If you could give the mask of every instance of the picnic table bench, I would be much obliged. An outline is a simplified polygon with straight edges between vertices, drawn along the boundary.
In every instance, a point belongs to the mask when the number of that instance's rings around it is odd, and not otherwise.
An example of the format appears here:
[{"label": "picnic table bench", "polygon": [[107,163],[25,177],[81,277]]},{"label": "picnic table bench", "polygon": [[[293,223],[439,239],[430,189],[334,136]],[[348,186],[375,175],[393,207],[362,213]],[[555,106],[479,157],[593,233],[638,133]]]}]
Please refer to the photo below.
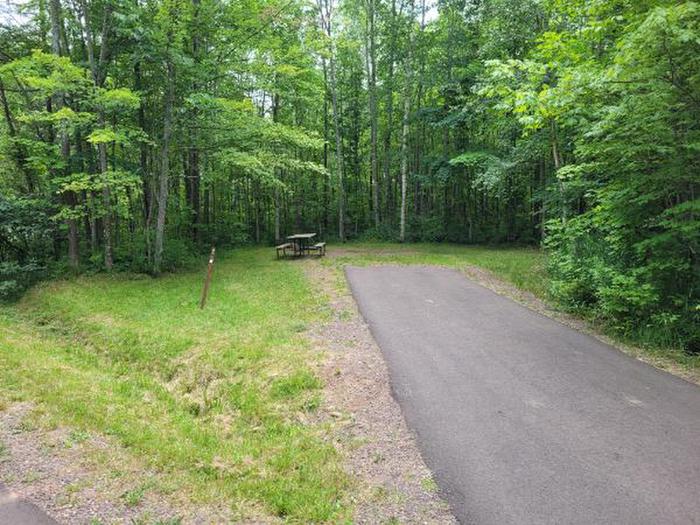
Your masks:
[{"label": "picnic table bench", "polygon": [[320,242],[313,245],[307,247],[308,252],[309,251],[317,251],[319,255],[320,256],[324,256],[326,252],[326,243],[324,242]]},{"label": "picnic table bench", "polygon": [[278,260],[280,258],[280,254],[282,254],[282,256],[286,256],[286,251],[287,249],[292,247],[292,243],[283,243],[283,244],[276,246],[276,251]]}]

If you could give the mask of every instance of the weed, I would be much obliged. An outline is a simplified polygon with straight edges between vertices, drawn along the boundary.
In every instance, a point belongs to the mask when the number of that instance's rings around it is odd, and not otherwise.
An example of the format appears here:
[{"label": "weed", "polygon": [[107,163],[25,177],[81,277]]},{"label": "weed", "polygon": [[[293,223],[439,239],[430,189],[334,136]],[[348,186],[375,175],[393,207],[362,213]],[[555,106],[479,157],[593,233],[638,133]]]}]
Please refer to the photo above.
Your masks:
[{"label": "weed", "polygon": [[421,480],[421,484],[424,489],[430,492],[437,492],[438,490],[438,486],[434,479],[433,480],[432,476],[427,476]]},{"label": "weed", "polygon": [[138,505],[143,499],[145,495],[146,487],[143,485],[136,488],[127,491],[122,494],[122,498],[124,501],[127,507],[134,507]]},{"label": "weed", "polygon": [[285,378],[278,380],[273,383],[271,391],[274,398],[290,398],[295,396],[306,390],[311,390],[320,388],[321,384],[320,380],[307,370],[301,370]]},{"label": "weed", "polygon": [[69,431],[68,439],[66,441],[66,446],[69,448],[75,444],[79,444],[84,442],[90,438],[90,434],[88,432],[81,430],[74,430]]}]

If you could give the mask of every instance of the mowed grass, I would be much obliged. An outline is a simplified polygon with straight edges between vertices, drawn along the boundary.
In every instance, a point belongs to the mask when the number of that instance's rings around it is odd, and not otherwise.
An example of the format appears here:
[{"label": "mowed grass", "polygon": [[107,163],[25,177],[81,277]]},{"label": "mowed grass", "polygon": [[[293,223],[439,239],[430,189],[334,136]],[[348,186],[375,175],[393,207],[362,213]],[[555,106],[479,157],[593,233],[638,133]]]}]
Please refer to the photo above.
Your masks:
[{"label": "mowed grass", "polygon": [[462,269],[472,265],[488,270],[498,277],[540,297],[546,297],[548,284],[546,272],[546,263],[544,253],[537,248],[469,246],[450,244],[432,244],[428,243],[404,244],[374,242],[370,243],[365,242],[334,246],[341,252],[331,259],[327,259],[325,263],[343,266],[348,264],[355,265],[366,265],[383,263],[404,264],[439,265]]},{"label": "mowed grass", "polygon": [[[209,301],[203,312],[198,305],[205,268],[157,278],[129,275],[100,275],[46,283],[33,289],[18,305],[0,308],[0,407],[19,401],[32,402],[40,424],[68,426],[72,431],[106,435],[157,478],[138,481],[124,499],[136,506],[146,491],[177,492],[177,501],[226,504],[242,519],[276,516],[291,522],[345,522],[351,519],[354,484],[342,467],[343,459],[332,444],[333,428],[316,415],[324,387],[315,370],[322,356],[311,347],[306,329],[330,316],[330,307],[303,274],[306,261],[276,261],[272,248],[248,248],[228,251],[216,261]],[[545,293],[544,259],[538,250],[419,244],[351,243],[330,248],[335,255],[321,260],[327,265],[388,263],[445,265],[454,267],[478,265],[535,294]]]},{"label": "mowed grass", "polygon": [[123,275],[87,277],[50,283],[35,288],[17,306],[0,309],[0,398],[6,402],[31,401],[52,423],[109,435],[169,481],[170,488],[182,488],[195,501],[226,501],[234,508],[247,501],[242,517],[254,512],[308,522],[337,521],[345,515],[347,480],[325,426],[306,422],[319,405],[321,382],[313,372],[317,359],[303,333],[308,324],[326,316],[323,305],[316,299],[298,264],[274,261],[270,249],[233,250],[216,262],[210,298],[204,311],[197,307],[204,271],[169,275],[158,279]]}]

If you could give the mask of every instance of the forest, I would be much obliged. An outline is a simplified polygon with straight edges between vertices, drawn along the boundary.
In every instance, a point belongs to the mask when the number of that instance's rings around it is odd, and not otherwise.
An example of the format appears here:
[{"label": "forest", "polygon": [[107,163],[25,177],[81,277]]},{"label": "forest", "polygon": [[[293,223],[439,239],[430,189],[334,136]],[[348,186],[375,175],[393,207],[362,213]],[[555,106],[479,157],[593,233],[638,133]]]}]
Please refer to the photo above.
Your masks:
[{"label": "forest", "polygon": [[211,246],[269,245],[291,233],[309,230],[332,242],[358,240],[540,246],[546,252],[550,296],[563,307],[589,315],[620,333],[653,344],[700,351],[700,2],[673,0],[25,0],[0,7],[0,298],[14,299],[40,278],[71,273],[123,271],[162,274],[205,257]]}]

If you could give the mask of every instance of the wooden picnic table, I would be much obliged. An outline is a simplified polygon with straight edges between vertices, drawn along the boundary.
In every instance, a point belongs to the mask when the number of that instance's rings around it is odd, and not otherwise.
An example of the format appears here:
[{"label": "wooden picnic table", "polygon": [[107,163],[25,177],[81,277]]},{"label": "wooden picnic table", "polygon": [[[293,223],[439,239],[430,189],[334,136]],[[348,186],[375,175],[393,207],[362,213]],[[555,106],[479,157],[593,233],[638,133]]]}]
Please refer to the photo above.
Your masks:
[{"label": "wooden picnic table", "polygon": [[318,234],[314,233],[300,233],[287,236],[287,240],[292,242],[294,247],[294,255],[299,256],[304,255],[304,251],[308,251],[308,245],[310,240],[314,238]]}]

